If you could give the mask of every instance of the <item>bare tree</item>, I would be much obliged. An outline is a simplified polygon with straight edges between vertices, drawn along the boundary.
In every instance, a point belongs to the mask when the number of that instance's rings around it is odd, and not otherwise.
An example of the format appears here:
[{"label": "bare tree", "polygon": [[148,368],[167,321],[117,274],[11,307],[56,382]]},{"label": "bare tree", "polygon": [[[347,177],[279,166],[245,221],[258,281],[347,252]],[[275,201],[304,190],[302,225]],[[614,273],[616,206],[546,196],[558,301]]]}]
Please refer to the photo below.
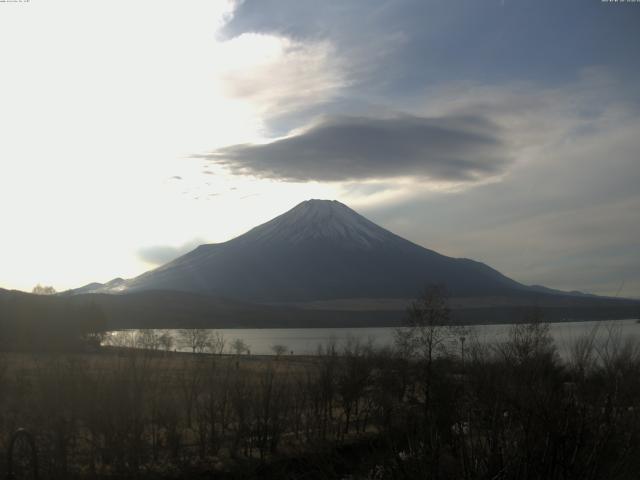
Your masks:
[{"label": "bare tree", "polygon": [[138,331],[138,344],[140,348],[151,350],[158,350],[161,345],[160,339],[160,335],[159,331],[151,329],[146,329]]},{"label": "bare tree", "polygon": [[242,339],[238,338],[235,338],[231,343],[231,347],[232,351],[236,353],[236,355],[240,355],[243,353],[247,352],[249,349],[248,345]]},{"label": "bare tree", "polygon": [[217,355],[221,355],[224,351],[227,341],[223,334],[218,331],[216,331],[210,335],[210,339],[208,347],[209,352]]},{"label": "bare tree", "polygon": [[408,310],[405,328],[396,329],[396,344],[398,349],[405,358],[413,358],[417,360],[417,376],[415,384],[421,389],[420,399],[422,403],[425,435],[431,438],[432,423],[430,419],[432,402],[434,395],[434,360],[438,357],[449,355],[452,346],[463,337],[461,331],[463,327],[457,327],[452,321],[445,288],[439,285],[435,285],[427,288],[421,297],[412,302]]},{"label": "bare tree", "polygon": [[370,359],[373,349],[372,344],[364,345],[356,338],[349,336],[343,349],[341,367],[337,374],[337,388],[339,395],[344,416],[344,428],[342,435],[349,434],[352,418],[358,416],[360,409],[360,403],[364,399],[366,390],[370,383],[372,371],[372,363]]},{"label": "bare tree", "polygon": [[174,344],[174,339],[170,331],[166,330],[164,330],[160,335],[158,340],[162,349],[168,352],[171,350]]},{"label": "bare tree", "polygon": [[524,323],[513,324],[509,332],[509,340],[501,345],[498,345],[498,350],[508,361],[523,364],[534,361],[543,360],[554,361],[557,351],[550,332],[550,324],[543,321],[539,310],[535,307],[529,314]]},{"label": "bare tree", "polygon": [[285,354],[288,350],[288,347],[284,345],[278,344],[276,344],[270,347],[272,351],[276,357],[280,357]]},{"label": "bare tree", "polygon": [[57,293],[57,292],[54,287],[50,286],[44,286],[38,283],[32,290],[33,295],[34,294],[41,295],[53,295]]},{"label": "bare tree", "polygon": [[179,340],[181,345],[186,348],[190,348],[193,353],[202,353],[208,348],[211,342],[211,334],[209,330],[205,329],[181,329],[179,332]]},{"label": "bare tree", "polygon": [[137,331],[133,330],[122,330],[118,331],[109,332],[106,336],[104,343],[107,345],[119,348],[137,348],[138,346],[137,335],[138,337]]},{"label": "bare tree", "polygon": [[408,309],[405,326],[397,329],[395,333],[395,342],[398,349],[407,356],[414,356],[422,359],[430,366],[436,354],[443,354],[448,352],[452,343],[461,339],[464,335],[465,329],[453,323],[448,303],[448,298],[445,288],[439,285],[435,285],[427,288],[421,297],[412,302]]}]

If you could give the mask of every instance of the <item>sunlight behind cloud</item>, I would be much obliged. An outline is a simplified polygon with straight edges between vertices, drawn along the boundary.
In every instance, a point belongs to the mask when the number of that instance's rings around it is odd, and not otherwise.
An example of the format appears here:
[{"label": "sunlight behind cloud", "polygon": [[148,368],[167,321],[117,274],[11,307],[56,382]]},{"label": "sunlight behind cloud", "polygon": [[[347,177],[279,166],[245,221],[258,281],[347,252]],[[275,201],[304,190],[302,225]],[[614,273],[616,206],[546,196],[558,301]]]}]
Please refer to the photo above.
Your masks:
[{"label": "sunlight behind cloud", "polygon": [[[140,273],[146,266],[135,257],[135,249],[142,245],[165,243],[180,245],[195,237],[221,239],[238,231],[219,221],[211,203],[198,201],[181,193],[203,183],[200,166],[187,158],[193,151],[261,138],[262,121],[252,104],[228,97],[218,87],[217,76],[235,56],[222,54],[215,32],[231,14],[232,2],[194,2],[189,4],[142,2],[127,5],[127,15],[110,3],[66,1],[31,4],[0,18],[0,41],[9,47],[0,52],[3,69],[0,92],[2,141],[0,147],[0,201],[3,206],[3,239],[0,254],[1,286],[28,289],[38,282],[53,284],[60,290],[87,282]],[[180,194],[174,195],[164,181],[174,175],[185,177]]]},{"label": "sunlight behind cloud", "polygon": [[325,102],[333,98],[346,83],[338,57],[328,41],[300,43],[286,37],[252,33],[246,33],[217,45],[216,52],[218,75],[221,91],[228,97],[245,101],[252,105],[261,115],[272,116],[281,115],[297,108]]},{"label": "sunlight behind cloud", "polygon": [[[38,282],[63,288],[139,274],[149,267],[136,252],[148,245],[170,253],[195,240],[223,242],[313,196],[340,200],[407,238],[450,254],[473,256],[523,280],[531,269],[517,263],[518,248],[509,260],[490,238],[496,221],[515,237],[543,213],[564,209],[568,223],[579,206],[596,209],[614,200],[619,227],[601,223],[611,246],[630,245],[622,199],[637,197],[637,73],[633,62],[631,16],[598,5],[584,6],[586,17],[576,23],[572,5],[558,9],[554,17],[569,27],[553,38],[528,27],[532,18],[546,18],[545,8],[497,10],[466,1],[459,9],[431,2],[264,2],[260,0],[192,0],[188,2],[63,0],[2,5],[0,20],[0,107],[0,203],[2,210],[0,287],[29,289]],[[595,243],[596,235],[574,235],[572,242]],[[226,164],[207,157],[213,152],[227,152]],[[578,52],[572,47],[575,38],[587,39]],[[548,223],[540,233],[554,238]],[[421,128],[403,119],[420,118]],[[541,275],[535,282],[551,284]],[[474,42],[479,33],[487,42]]]}]

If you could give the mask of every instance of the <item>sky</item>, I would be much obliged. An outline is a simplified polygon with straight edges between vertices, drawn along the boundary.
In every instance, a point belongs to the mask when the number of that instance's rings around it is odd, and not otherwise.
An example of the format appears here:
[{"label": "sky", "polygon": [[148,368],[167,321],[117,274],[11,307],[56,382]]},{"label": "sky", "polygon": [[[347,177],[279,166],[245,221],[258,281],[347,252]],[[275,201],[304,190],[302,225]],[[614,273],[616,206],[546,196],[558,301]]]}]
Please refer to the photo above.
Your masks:
[{"label": "sky", "polygon": [[640,3],[591,0],[382,0],[322,1],[272,0],[161,2],[154,1],[32,0],[0,3],[0,287],[30,291],[37,282],[62,290],[117,277],[129,278],[168,261],[202,243],[224,242],[310,198],[337,199],[404,238],[447,255],[481,260],[521,283],[640,298],[640,28]]}]

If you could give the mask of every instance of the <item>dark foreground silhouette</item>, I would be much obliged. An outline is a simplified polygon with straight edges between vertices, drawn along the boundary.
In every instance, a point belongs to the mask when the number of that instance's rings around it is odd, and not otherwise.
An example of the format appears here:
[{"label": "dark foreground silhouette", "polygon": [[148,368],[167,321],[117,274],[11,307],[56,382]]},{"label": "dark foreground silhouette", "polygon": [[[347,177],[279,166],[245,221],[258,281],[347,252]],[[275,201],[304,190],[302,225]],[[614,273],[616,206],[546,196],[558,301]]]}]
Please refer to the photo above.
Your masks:
[{"label": "dark foreground silhouette", "polygon": [[[377,350],[354,339],[343,346],[326,345],[313,357],[186,354],[134,349],[107,349],[94,353],[8,353],[0,356],[0,451],[6,452],[11,433],[21,426],[33,434],[38,452],[39,478],[318,478],[407,479],[419,478],[510,479],[627,479],[640,470],[640,351],[637,344],[611,329],[576,340],[569,358],[560,361],[544,323],[521,324],[513,328],[508,342],[483,347],[460,330],[434,325],[421,318],[399,331],[395,349]],[[17,458],[14,464],[28,474],[29,460]],[[6,456],[0,454],[0,477],[6,476]]]}]

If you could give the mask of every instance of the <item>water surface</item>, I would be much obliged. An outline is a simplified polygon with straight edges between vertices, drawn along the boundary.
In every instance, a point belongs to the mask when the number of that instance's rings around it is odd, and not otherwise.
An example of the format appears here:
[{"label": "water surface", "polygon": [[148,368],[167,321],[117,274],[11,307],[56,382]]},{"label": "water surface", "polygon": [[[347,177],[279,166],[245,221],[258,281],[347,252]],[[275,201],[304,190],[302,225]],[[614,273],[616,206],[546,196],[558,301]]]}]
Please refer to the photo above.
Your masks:
[{"label": "water surface", "polygon": [[[370,342],[375,346],[381,347],[393,344],[395,328],[389,327],[378,327],[376,328],[293,328],[271,329],[218,329],[210,331],[222,334],[226,344],[225,351],[230,352],[230,346],[234,339],[241,339],[248,347],[252,355],[269,355],[273,353],[272,347],[277,344],[286,347],[287,354],[304,355],[317,353],[319,345],[325,346],[334,342],[339,350],[350,338],[366,343]],[[624,320],[589,322],[562,322],[550,324],[550,332],[561,355],[566,356],[571,344],[582,337],[593,333],[602,341],[613,334],[618,339],[634,338],[640,340],[640,324],[634,319]],[[468,327],[468,331],[464,335],[467,342],[476,340],[482,343],[495,343],[507,340],[512,326],[508,324],[484,325]],[[191,351],[190,347],[181,344],[179,330],[162,330],[168,332],[174,339],[173,349],[180,351]]]}]

